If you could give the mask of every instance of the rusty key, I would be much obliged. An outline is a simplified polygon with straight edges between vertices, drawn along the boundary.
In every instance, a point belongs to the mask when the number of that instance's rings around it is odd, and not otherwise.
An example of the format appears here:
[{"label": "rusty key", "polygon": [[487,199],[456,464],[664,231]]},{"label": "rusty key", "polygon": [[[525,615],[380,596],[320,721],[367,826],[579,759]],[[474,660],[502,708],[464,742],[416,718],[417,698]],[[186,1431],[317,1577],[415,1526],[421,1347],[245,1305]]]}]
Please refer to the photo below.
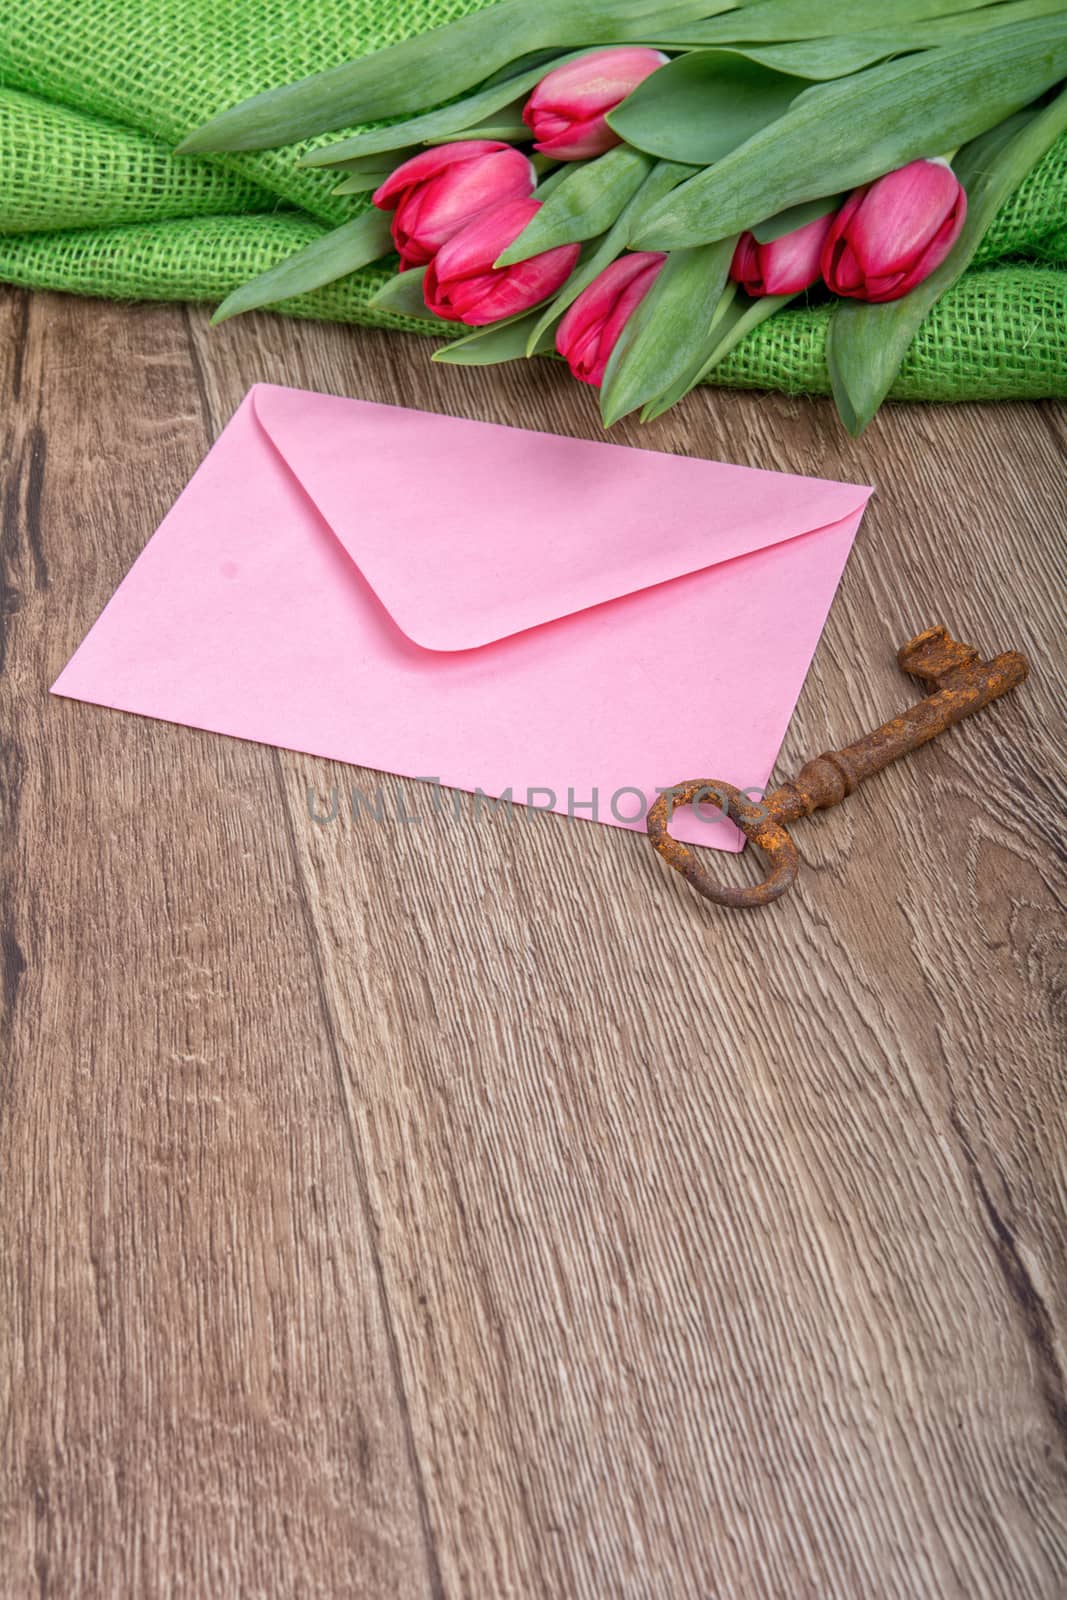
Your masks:
[{"label": "rusty key", "polygon": [[[1010,650],[984,663],[975,647],[955,641],[941,625],[926,630],[901,647],[896,658],[901,669],[932,686],[934,691],[906,711],[842,750],[826,753],[807,763],[792,781],[784,783],[761,801],[750,800],[733,786],[713,779],[685,782],[661,794],[649,811],[646,827],[653,846],[703,897],[731,908],[764,906],[784,894],[796,878],[801,858],[785,825],[839,803],[866,779],[1020,684],[1028,676],[1029,664],[1024,655]],[[695,804],[713,804],[731,818],[744,834],[769,857],[770,870],[761,884],[739,888],[719,886],[707,876],[695,853],[668,832],[669,819],[677,808]]]}]

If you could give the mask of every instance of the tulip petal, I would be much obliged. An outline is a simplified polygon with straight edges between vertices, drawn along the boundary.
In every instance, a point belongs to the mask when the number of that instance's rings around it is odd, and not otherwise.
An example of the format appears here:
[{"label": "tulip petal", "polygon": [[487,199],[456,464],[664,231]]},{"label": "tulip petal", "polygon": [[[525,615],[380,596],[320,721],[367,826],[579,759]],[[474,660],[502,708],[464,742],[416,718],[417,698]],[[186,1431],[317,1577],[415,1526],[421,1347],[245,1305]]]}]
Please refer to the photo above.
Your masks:
[{"label": "tulip petal", "polygon": [[861,297],[873,303],[883,303],[903,297],[933,273],[949,254],[964,224],[966,213],[966,198],[962,191],[959,202],[924,252],[906,268],[902,268],[894,274],[887,274],[867,280]]},{"label": "tulip petal", "polygon": [[821,263],[822,275],[827,285],[836,293],[848,294],[860,280],[859,268],[850,252],[846,237],[849,226],[867,192],[866,186],[854,190],[833,219],[822,248]]},{"label": "tulip petal", "polygon": [[[532,308],[560,288],[576,264],[580,251],[579,245],[563,245],[511,267],[489,272],[483,276],[466,280],[461,298],[464,307],[461,319],[473,326],[484,325]],[[478,292],[474,299],[469,292],[476,287]]]},{"label": "tulip petal", "polygon": [[622,328],[657,276],[666,258],[661,253],[635,252],[621,257],[603,270],[570,307],[557,329],[556,348],[567,360],[573,375],[581,381],[598,386]]},{"label": "tulip petal", "polygon": [[936,236],[945,218],[951,211],[960,191],[959,183],[950,169],[934,162],[915,161],[871,184],[849,227],[849,238],[856,255],[869,273],[876,274],[884,262],[890,261],[898,265],[909,263],[922,253]]},{"label": "tulip petal", "polygon": [[523,111],[523,120],[539,139],[548,140],[565,137],[572,127],[572,119],[547,109],[534,108],[531,101]]},{"label": "tulip petal", "polygon": [[907,274],[902,271],[876,276],[864,276],[853,296],[872,303],[883,303],[899,297],[907,290]]},{"label": "tulip petal", "polygon": [[845,295],[862,293],[867,279],[863,266],[857,257],[848,239],[841,239],[838,243],[832,265],[832,269],[826,280],[828,284],[835,292]]},{"label": "tulip petal", "polygon": [[939,161],[917,160],[855,192],[835,219],[823,249],[823,274],[828,285],[840,295],[881,303],[902,297],[938,267],[947,255],[964,224],[967,196],[952,170]]},{"label": "tulip petal", "polygon": [[518,234],[539,208],[539,202],[529,198],[506,201],[486,209],[442,246],[437,258],[438,274],[442,281],[489,269],[500,253]]},{"label": "tulip petal", "polygon": [[621,137],[610,128],[602,114],[585,121],[567,124],[562,132],[546,137],[541,130],[539,118],[535,125],[536,141],[534,147],[539,153],[561,160],[586,160],[605,153],[621,143]]},{"label": "tulip petal", "polygon": [[400,164],[374,193],[372,197],[373,203],[381,209],[393,209],[407,189],[436,176],[446,168],[454,164],[509,149],[508,145],[498,141],[472,140],[437,146],[422,152]]},{"label": "tulip petal", "polygon": [[560,66],[545,76],[530,95],[523,112],[523,120],[534,132],[537,151],[561,160],[584,160],[603,153],[622,142],[603,118],[668,59],[663,53],[646,47],[622,47],[594,52]]},{"label": "tulip petal", "polygon": [[965,192],[961,190],[956,206],[920,257],[913,265],[908,275],[909,287],[924,279],[937,268],[950,252],[965,222],[967,209]]},{"label": "tulip petal", "polygon": [[558,335],[556,344],[557,352],[565,357],[572,375],[578,380],[599,386],[607,358],[600,359],[601,329],[597,323],[581,331],[578,337],[565,346]]},{"label": "tulip petal", "polygon": [[752,232],[745,232],[740,237],[732,260],[729,275],[731,280],[742,285],[750,296],[764,293],[758,245]]},{"label": "tulip petal", "polygon": [[566,339],[579,327],[592,322],[602,322],[609,316],[619,296],[632,280],[640,274],[647,264],[651,253],[635,252],[623,255],[606,267],[582,293],[569,309],[559,325],[559,338]]},{"label": "tulip petal", "polygon": [[410,190],[401,200],[394,214],[393,236],[401,255],[424,264],[450,238],[483,211],[503,200],[528,197],[534,185],[533,165],[519,151],[506,147],[498,151],[448,166],[436,176]]},{"label": "tulip petal", "polygon": [[628,95],[634,88],[668,60],[663,53],[644,47],[620,47],[601,50],[567,63],[547,74],[533,91],[528,105],[539,111],[543,109],[557,111],[572,119],[586,118],[610,109]]},{"label": "tulip petal", "polygon": [[615,306],[604,325],[599,344],[597,367],[591,375],[590,381],[600,386],[606,367],[622,329],[655,280],[666,258],[664,254],[659,260],[645,264],[640,273],[634,276],[619,297]]},{"label": "tulip petal", "polygon": [[488,208],[446,242],[428,265],[424,285],[426,304],[436,314],[478,327],[528,309],[554,293],[571,273],[581,251],[578,244],[562,245],[507,268],[493,269],[493,262],[539,209],[539,201],[530,198],[504,201]]},{"label": "tulip petal", "polygon": [[832,216],[823,216],[757,248],[762,286],[760,293],[775,296],[794,295],[812,286],[820,277],[822,248],[831,226]]}]

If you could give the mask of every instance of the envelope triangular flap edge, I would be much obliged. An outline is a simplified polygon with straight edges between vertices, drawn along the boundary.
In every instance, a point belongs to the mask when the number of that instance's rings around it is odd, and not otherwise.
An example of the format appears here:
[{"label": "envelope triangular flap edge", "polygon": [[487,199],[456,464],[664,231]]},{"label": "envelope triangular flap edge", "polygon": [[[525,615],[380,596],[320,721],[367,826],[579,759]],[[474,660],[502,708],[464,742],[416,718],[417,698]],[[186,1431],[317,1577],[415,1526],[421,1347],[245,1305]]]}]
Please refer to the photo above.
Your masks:
[{"label": "envelope triangular flap edge", "polygon": [[566,437],[405,408],[257,384],[248,398],[261,429],[401,631],[418,646],[445,653],[473,649],[841,522],[861,510],[871,491],[865,487]]}]

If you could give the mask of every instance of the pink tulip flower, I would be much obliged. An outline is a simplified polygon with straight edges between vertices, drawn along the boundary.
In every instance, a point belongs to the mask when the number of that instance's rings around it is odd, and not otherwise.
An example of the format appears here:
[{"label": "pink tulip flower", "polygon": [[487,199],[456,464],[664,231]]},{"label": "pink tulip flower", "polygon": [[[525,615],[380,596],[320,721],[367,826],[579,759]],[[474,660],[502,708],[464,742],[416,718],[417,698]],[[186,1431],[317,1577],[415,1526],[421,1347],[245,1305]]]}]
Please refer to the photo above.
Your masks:
[{"label": "pink tulip flower", "polygon": [[533,166],[525,155],[503,142],[470,139],[429,149],[399,165],[373,195],[373,204],[384,210],[393,210],[392,235],[401,258],[401,269],[427,264],[444,243],[486,209],[505,200],[529,197],[536,182]]},{"label": "pink tulip flower", "polygon": [[561,161],[582,160],[602,154],[622,141],[606,123],[604,116],[629,95],[634,88],[669,59],[665,54],[647,47],[623,46],[588,54],[554,69],[541,80],[528,100],[521,116],[533,133],[537,151]]},{"label": "pink tulip flower", "polygon": [[441,248],[428,265],[424,281],[424,296],[427,307],[437,316],[475,326],[486,325],[529,309],[556,292],[573,270],[581,250],[578,244],[560,245],[514,265],[495,269],[492,263],[522,231],[541,205],[533,198],[506,200],[483,212],[453,236]]},{"label": "pink tulip flower", "polygon": [[795,295],[820,280],[822,248],[833,221],[833,214],[828,214],[764,244],[759,243],[751,232],[744,233],[739,240],[730,270],[730,278],[741,285],[751,297]]},{"label": "pink tulip flower", "polygon": [[654,282],[666,259],[665,254],[657,252],[634,252],[624,255],[602,270],[578,297],[560,322],[556,336],[556,349],[567,361],[573,376],[580,381],[598,388],[602,382],[606,366],[625,323]]},{"label": "pink tulip flower", "polygon": [[927,277],[943,262],[960,232],[966,216],[966,194],[950,167],[942,160],[917,160],[853,192],[835,218],[823,246],[822,273],[827,285],[837,294],[879,304],[902,297]]}]

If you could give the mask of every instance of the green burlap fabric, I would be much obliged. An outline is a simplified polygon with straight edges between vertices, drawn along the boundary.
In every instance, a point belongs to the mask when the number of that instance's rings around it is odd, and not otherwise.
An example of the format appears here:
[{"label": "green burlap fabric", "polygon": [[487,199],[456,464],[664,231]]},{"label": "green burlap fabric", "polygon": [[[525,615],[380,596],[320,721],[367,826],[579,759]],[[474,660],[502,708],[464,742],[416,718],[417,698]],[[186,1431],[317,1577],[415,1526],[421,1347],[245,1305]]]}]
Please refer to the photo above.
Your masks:
[{"label": "green burlap fabric", "polygon": [[[268,85],[288,81],[474,10],[480,0],[317,0],[315,7],[295,7],[289,0],[6,0],[0,27],[0,281],[115,298],[217,301],[237,285],[366,206],[366,200],[333,197],[334,177],[294,166],[300,148],[222,157],[175,157],[170,151],[183,135],[214,112]],[[1062,139],[999,214],[970,273],[936,307],[921,329],[892,393],[897,399],[996,399],[1067,394],[1067,139]],[[718,383],[816,393],[828,391],[824,349],[827,307],[786,311],[757,330],[716,373]],[[371,312],[367,304],[384,273],[377,267],[280,307],[292,315],[420,329],[426,325]]]}]

